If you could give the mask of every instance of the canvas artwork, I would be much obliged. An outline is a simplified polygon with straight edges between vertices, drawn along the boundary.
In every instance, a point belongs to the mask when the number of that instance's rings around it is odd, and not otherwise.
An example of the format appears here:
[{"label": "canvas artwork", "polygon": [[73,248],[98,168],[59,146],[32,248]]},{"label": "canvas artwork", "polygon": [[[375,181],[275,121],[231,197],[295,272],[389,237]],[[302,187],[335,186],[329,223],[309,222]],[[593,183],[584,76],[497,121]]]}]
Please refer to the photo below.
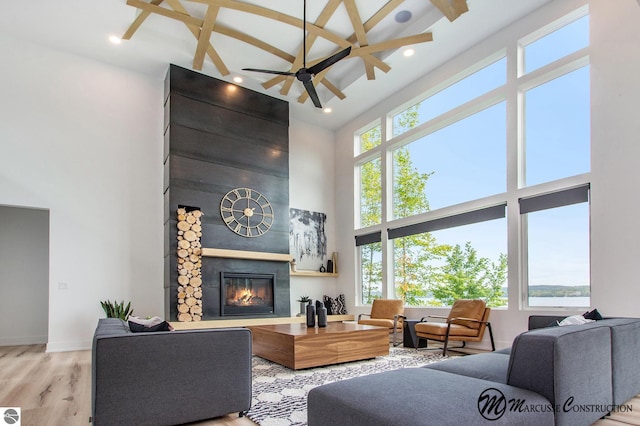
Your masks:
[{"label": "canvas artwork", "polygon": [[327,250],[325,230],[326,214],[318,212],[290,208],[290,232],[289,237],[290,253],[295,260],[298,270],[312,270],[317,271],[325,262]]}]

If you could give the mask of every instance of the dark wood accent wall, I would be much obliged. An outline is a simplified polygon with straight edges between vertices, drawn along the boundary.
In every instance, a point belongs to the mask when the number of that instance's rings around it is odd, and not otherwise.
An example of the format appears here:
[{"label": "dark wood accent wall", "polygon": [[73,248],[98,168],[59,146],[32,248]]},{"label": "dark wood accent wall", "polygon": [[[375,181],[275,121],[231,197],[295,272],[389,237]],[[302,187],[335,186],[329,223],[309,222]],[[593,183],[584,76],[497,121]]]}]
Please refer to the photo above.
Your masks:
[{"label": "dark wood accent wall", "polygon": [[[289,253],[289,146],[288,141],[289,103],[171,64],[165,79],[164,219],[165,227],[165,316],[175,321],[177,315],[177,264],[176,255],[177,233],[176,211],[179,205],[198,207],[202,210],[202,247],[280,253]],[[203,320],[220,318],[220,272],[276,273],[275,303],[275,316],[290,316],[289,281],[289,265],[285,262],[259,261],[202,257],[203,297]],[[240,186],[260,191],[273,205],[275,215],[272,227],[265,235],[253,238],[242,237],[229,230],[221,218],[219,208],[222,197],[229,191]]]}]

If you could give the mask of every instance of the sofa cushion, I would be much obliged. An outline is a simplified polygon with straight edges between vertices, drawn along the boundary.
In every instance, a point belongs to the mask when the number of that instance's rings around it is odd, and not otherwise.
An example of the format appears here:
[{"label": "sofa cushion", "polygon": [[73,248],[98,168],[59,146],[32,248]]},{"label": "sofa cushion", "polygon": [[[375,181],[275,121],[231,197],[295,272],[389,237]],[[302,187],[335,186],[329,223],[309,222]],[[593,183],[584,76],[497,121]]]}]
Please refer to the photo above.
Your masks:
[{"label": "sofa cushion", "polygon": [[509,367],[509,355],[500,353],[493,352],[488,353],[457,357],[447,359],[440,362],[429,364],[423,367],[465,376],[506,384],[508,365]]},{"label": "sofa cushion", "polygon": [[517,336],[513,343],[507,376],[507,384],[536,392],[548,399],[554,406],[564,407],[565,403],[574,406],[594,405],[593,410],[571,411],[560,410],[556,412],[556,425],[591,424],[607,413],[606,406],[612,403],[611,364],[611,330],[600,322],[576,326],[557,327],[533,330]]},{"label": "sofa cushion", "polygon": [[[554,424],[553,412],[549,410],[527,411],[510,410],[506,402],[512,399],[526,401],[526,405],[542,407],[548,406],[548,402],[541,396],[532,392],[493,382],[425,368],[406,368],[398,370],[364,376],[323,385],[310,390],[308,396],[308,426],[343,425],[355,426],[424,425],[476,425],[481,424],[494,425],[530,425],[541,426]],[[490,421],[483,418],[479,408],[479,400],[486,391],[491,389],[499,391],[504,397],[502,401],[505,410],[497,419]]]},{"label": "sofa cushion", "polygon": [[612,348],[612,370],[613,404],[623,404],[640,392],[640,319],[634,318],[617,318],[598,321],[599,324],[608,326],[611,330]]},{"label": "sofa cushion", "polygon": [[[443,339],[446,335],[448,324],[435,322],[420,322],[415,324],[415,329],[417,334],[427,334],[440,337]],[[478,331],[477,328],[471,328],[461,325],[455,324],[451,324],[450,329],[450,334],[457,336],[469,336],[473,337],[478,335]]]}]

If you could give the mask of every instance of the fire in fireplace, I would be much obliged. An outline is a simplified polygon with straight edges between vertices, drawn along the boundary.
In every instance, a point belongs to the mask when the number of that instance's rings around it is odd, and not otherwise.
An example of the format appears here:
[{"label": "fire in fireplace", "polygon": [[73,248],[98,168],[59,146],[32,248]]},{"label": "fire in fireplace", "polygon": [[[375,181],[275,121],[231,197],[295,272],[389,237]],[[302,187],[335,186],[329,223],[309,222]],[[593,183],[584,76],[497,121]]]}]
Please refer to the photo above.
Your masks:
[{"label": "fire in fireplace", "polygon": [[274,313],[274,290],[275,274],[228,273],[221,272],[221,316],[246,315],[269,315]]}]

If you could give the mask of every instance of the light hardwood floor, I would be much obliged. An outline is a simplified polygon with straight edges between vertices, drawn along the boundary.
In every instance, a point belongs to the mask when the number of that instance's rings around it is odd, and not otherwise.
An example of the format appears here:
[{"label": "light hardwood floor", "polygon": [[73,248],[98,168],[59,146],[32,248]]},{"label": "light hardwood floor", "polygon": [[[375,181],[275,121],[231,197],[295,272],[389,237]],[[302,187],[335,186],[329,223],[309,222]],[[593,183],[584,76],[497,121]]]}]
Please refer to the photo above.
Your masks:
[{"label": "light hardwood floor", "polygon": [[[0,347],[0,407],[22,407],[22,426],[75,426],[88,425],[91,407],[91,351],[83,351],[45,353],[45,345],[30,345],[26,346],[10,346]],[[606,419],[596,422],[593,426],[624,426],[633,425],[640,426],[640,395],[628,402],[635,411],[628,413],[615,413]],[[253,426],[256,424],[245,417],[240,418],[236,412],[223,417],[190,424],[201,426]]]}]

